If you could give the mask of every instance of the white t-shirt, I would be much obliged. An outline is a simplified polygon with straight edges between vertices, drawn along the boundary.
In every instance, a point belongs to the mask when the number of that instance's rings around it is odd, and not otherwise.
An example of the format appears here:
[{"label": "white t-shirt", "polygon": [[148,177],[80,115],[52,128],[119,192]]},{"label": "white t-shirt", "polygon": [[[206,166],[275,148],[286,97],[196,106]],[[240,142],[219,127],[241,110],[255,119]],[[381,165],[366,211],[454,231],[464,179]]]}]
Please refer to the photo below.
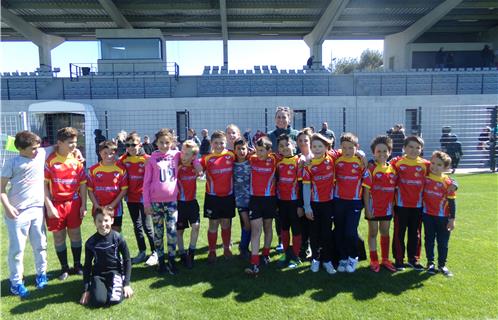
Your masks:
[{"label": "white t-shirt", "polygon": [[24,210],[28,208],[37,206],[40,207],[44,206],[44,168],[46,157],[53,151],[53,147],[48,148],[39,148],[36,157],[31,159],[20,155],[6,160],[5,164],[1,172],[1,178],[10,180],[11,187],[8,193],[9,200],[12,206],[19,210]]}]

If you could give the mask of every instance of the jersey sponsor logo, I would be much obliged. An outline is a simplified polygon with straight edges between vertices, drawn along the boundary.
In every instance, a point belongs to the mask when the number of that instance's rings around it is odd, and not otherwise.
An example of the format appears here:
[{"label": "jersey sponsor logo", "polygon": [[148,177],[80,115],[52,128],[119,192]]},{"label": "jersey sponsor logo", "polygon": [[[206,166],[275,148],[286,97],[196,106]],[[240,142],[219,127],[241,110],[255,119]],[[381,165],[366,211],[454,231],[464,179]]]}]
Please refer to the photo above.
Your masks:
[{"label": "jersey sponsor logo", "polygon": [[355,163],[351,166],[354,166],[352,167],[356,169],[359,168],[359,165]]},{"label": "jersey sponsor logo", "polygon": [[74,170],[73,172],[72,170],[71,175],[76,176],[77,174]]},{"label": "jersey sponsor logo", "polygon": [[312,167],[311,170],[313,171],[317,171],[318,169],[318,167]]},{"label": "jersey sponsor logo", "polygon": [[211,163],[213,163],[217,160],[215,158],[211,158],[211,160],[210,158],[208,162]]},{"label": "jersey sponsor logo", "polygon": [[339,167],[343,167],[344,165],[345,164],[341,162],[339,163],[338,164]]},{"label": "jersey sponsor logo", "polygon": [[143,163],[139,163],[139,167],[142,168],[146,165]]},{"label": "jersey sponsor logo", "polygon": [[118,172],[114,172],[114,177],[117,177],[115,178],[119,177],[120,173]]},{"label": "jersey sponsor logo", "polygon": [[443,186],[443,184],[441,182],[437,182],[436,185],[437,187],[442,188]]},{"label": "jersey sponsor logo", "polygon": [[357,173],[358,171],[354,169],[352,169],[351,172],[353,173]]},{"label": "jersey sponsor logo", "polygon": [[381,178],[382,177],[382,173],[377,173],[376,176],[377,178]]},{"label": "jersey sponsor logo", "polygon": [[231,158],[228,154],[227,156],[226,154],[225,159],[229,160]]},{"label": "jersey sponsor logo", "polygon": [[326,168],[328,170],[332,169],[331,168],[331,166],[327,165]]},{"label": "jersey sponsor logo", "polygon": [[100,179],[101,177],[102,179],[103,175],[102,173],[98,173],[97,172],[96,177]]},{"label": "jersey sponsor logo", "polygon": [[389,178],[393,179],[395,176],[393,173],[390,173],[389,176]]},{"label": "jersey sponsor logo", "polygon": [[59,163],[53,165],[56,170],[57,168],[57,170],[61,168],[61,164],[57,164]]},{"label": "jersey sponsor logo", "polygon": [[331,161],[327,159],[324,161],[325,164],[329,164],[330,162]]},{"label": "jersey sponsor logo", "polygon": [[422,167],[418,166],[417,167],[416,165],[415,170],[419,172],[422,171]]},{"label": "jersey sponsor logo", "polygon": [[124,164],[128,167],[132,166],[131,165],[131,163],[127,162]]},{"label": "jersey sponsor logo", "polygon": [[228,159],[226,162],[227,165],[230,165],[231,163],[230,159],[229,161]]}]

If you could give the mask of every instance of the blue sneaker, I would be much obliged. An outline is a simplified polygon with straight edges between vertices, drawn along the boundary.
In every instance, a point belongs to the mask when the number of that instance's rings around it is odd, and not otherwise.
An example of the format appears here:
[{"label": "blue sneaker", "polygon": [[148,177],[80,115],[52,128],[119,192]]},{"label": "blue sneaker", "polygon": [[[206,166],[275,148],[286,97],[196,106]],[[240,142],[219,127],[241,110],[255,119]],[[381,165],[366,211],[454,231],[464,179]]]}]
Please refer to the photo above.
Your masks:
[{"label": "blue sneaker", "polygon": [[13,286],[11,285],[10,289],[11,293],[20,297],[21,298],[25,298],[29,296],[29,292],[27,288],[25,287],[23,283],[21,283]]},{"label": "blue sneaker", "polygon": [[45,288],[48,284],[48,279],[46,274],[44,273],[36,276],[35,280],[37,289],[41,289]]},{"label": "blue sneaker", "polygon": [[279,253],[283,253],[284,251],[283,245],[280,243],[275,247],[276,252]]}]

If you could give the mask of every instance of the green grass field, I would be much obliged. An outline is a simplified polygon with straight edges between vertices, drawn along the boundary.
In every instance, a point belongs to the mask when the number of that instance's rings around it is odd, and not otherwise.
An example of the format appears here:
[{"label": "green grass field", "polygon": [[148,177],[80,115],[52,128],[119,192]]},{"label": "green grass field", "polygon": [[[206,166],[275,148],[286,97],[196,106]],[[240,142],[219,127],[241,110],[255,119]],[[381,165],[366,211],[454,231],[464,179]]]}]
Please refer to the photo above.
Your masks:
[{"label": "green grass field", "polygon": [[[31,293],[30,299],[22,300],[9,294],[7,255],[8,241],[5,225],[1,227],[1,319],[149,319],[156,318],[195,319],[247,318],[268,319],[363,319],[367,318],[412,319],[481,319],[498,317],[498,287],[497,222],[498,176],[490,174],[456,176],[460,186],[457,202],[457,217],[456,228],[451,237],[448,266],[456,274],[452,279],[439,275],[434,276],[409,270],[392,274],[384,270],[377,274],[370,272],[367,261],[361,262],[358,272],[351,274],[338,274],[331,276],[322,271],[312,275],[307,262],[298,270],[279,270],[274,262],[256,279],[248,278],[242,271],[247,264],[237,257],[229,261],[219,260],[214,266],[208,266],[206,262],[207,253],[206,220],[202,219],[196,266],[191,270],[181,269],[177,276],[158,276],[154,268],[138,266],[132,268],[132,286],[136,295],[116,307],[102,309],[92,309],[83,307],[77,304],[82,292],[82,278],[74,276],[63,282],[55,280],[59,266],[53,247],[52,235],[49,233],[49,277],[53,279],[45,290],[36,290],[34,286],[34,271],[32,254],[28,244],[25,256],[26,283]],[[123,231],[133,256],[137,251],[130,218],[127,214],[124,218]],[[85,241],[95,230],[90,216],[83,223],[83,233]],[[232,238],[234,243],[238,242],[240,231],[238,223],[234,223]],[[360,234],[366,238],[366,222],[361,218]],[[202,204],[202,187],[200,182],[199,195]]]}]

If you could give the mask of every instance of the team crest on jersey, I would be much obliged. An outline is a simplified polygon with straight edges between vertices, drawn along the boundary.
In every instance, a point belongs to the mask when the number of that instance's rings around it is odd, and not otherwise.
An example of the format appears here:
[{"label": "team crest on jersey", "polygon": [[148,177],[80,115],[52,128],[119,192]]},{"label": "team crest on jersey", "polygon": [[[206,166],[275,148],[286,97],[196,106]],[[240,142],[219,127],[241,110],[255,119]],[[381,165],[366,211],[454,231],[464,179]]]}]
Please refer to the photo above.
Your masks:
[{"label": "team crest on jersey", "polygon": [[400,166],[400,170],[404,170],[402,171],[406,170],[406,166],[402,165]]},{"label": "team crest on jersey", "polygon": [[145,165],[144,163],[139,163],[139,167],[143,168]]},{"label": "team crest on jersey", "polygon": [[293,170],[294,168],[293,164],[292,166],[291,164],[289,167],[290,170]]},{"label": "team crest on jersey", "polygon": [[358,171],[354,169],[352,169],[351,172],[353,173],[357,173]]},{"label": "team crest on jersey", "polygon": [[354,166],[352,167],[356,169],[359,168],[359,165],[355,163],[351,166]]},{"label": "team crest on jersey", "polygon": [[437,182],[436,184],[438,188],[442,188],[443,186],[443,184],[441,182]]},{"label": "team crest on jersey", "polygon": [[422,171],[422,167],[418,166],[414,169],[417,169],[415,170],[419,172]]},{"label": "team crest on jersey", "polygon": [[142,173],[144,170],[141,168],[139,168],[138,171],[140,173]]},{"label": "team crest on jersey", "polygon": [[60,169],[61,165],[62,164],[55,164],[53,165],[55,169]]},{"label": "team crest on jersey", "polygon": [[72,170],[71,175],[76,176],[77,174],[74,170],[73,172]]},{"label": "team crest on jersey", "polygon": [[118,178],[117,177],[121,174],[119,172],[115,172],[113,173],[114,177]]},{"label": "team crest on jersey", "polygon": [[316,167],[312,167],[311,169],[312,171],[316,171],[319,169]]},{"label": "team crest on jersey", "polygon": [[415,172],[414,175],[415,177],[419,177],[421,175],[417,172]]},{"label": "team crest on jersey", "polygon": [[117,183],[118,181],[118,179],[116,177],[114,180],[113,178],[113,183]]},{"label": "team crest on jersey", "polygon": [[292,175],[293,172],[290,170],[286,173],[289,175]]},{"label": "team crest on jersey", "polygon": [[331,169],[331,166],[326,166],[326,169],[329,170]]},{"label": "team crest on jersey", "polygon": [[339,167],[343,167],[344,165],[345,164],[341,162],[339,163],[338,164]]},{"label": "team crest on jersey", "polygon": [[231,158],[228,154],[227,156],[226,154],[225,159],[229,160]]},{"label": "team crest on jersey", "polygon": [[211,163],[213,163],[217,160],[214,158],[210,158],[208,162]]},{"label": "team crest on jersey", "polygon": [[102,173],[98,173],[97,172],[96,177],[100,179],[101,177],[102,179],[103,174]]},{"label": "team crest on jersey", "polygon": [[395,175],[392,173],[390,173],[389,176],[389,178],[393,179]]},{"label": "team crest on jersey", "polygon": [[325,164],[329,164],[330,162],[327,158],[324,162]]},{"label": "team crest on jersey", "polygon": [[126,167],[130,167],[131,165],[131,163],[127,162],[125,164]]},{"label": "team crest on jersey", "polygon": [[382,173],[376,173],[376,177],[379,178],[383,177],[382,176]]},{"label": "team crest on jersey", "polygon": [[391,180],[389,181],[391,185],[394,185],[395,183],[395,181],[393,180]]}]

